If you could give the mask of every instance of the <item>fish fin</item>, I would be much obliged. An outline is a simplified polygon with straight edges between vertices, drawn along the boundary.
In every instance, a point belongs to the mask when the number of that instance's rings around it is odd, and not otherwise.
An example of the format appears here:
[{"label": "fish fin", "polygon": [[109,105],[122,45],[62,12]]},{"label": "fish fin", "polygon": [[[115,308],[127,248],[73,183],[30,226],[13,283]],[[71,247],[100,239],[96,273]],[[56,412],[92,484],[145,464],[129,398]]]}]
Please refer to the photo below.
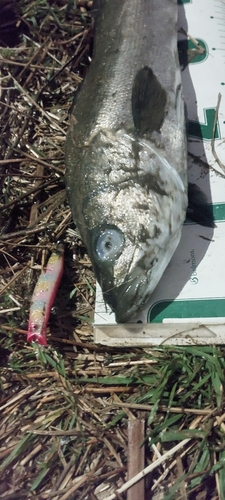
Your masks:
[{"label": "fish fin", "polygon": [[210,227],[216,227],[214,220],[212,205],[208,203],[205,195],[197,185],[189,182],[188,187],[188,200],[187,219],[191,220],[203,226]]},{"label": "fish fin", "polygon": [[142,134],[147,133],[151,133],[154,131],[159,132],[163,122],[166,112],[166,91],[161,85],[151,68],[150,69],[147,65],[137,72],[133,82],[132,95],[131,102],[132,100],[132,112],[134,125],[137,131]]}]

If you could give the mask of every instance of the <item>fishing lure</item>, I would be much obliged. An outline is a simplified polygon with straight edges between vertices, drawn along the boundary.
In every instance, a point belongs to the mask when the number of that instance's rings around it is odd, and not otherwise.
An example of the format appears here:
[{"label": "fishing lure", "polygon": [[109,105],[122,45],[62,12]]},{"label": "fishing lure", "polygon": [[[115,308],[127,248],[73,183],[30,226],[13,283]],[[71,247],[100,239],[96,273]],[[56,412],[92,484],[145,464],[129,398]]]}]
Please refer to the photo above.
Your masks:
[{"label": "fishing lure", "polygon": [[64,264],[64,245],[59,244],[56,251],[52,253],[43,272],[40,276],[35,287],[32,297],[31,303],[27,337],[27,342],[36,342],[41,345],[46,346],[47,344],[46,331],[51,309],[63,274]]}]

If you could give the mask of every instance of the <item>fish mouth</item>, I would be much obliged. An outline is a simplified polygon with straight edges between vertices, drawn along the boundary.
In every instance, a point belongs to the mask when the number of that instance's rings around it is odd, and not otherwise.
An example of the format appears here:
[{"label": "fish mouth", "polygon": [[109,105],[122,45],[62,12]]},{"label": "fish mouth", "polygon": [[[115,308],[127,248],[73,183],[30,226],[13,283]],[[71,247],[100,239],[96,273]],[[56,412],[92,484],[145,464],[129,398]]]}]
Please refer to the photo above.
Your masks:
[{"label": "fish mouth", "polygon": [[114,279],[110,275],[100,283],[105,301],[111,308],[115,315],[116,323],[124,323],[137,321],[137,314],[143,310],[159,282],[179,243],[181,235],[181,225],[171,238],[165,252],[164,247],[160,248],[155,246],[154,250],[149,251],[142,256],[137,264],[137,255],[133,267],[118,286],[114,286]]},{"label": "fish mouth", "polygon": [[134,315],[143,308],[148,298],[148,288],[146,285],[146,276],[145,280],[137,278],[131,282],[128,282],[123,284],[111,291],[103,292],[103,296],[106,301],[110,306],[114,312],[117,323],[125,323],[131,320]]}]

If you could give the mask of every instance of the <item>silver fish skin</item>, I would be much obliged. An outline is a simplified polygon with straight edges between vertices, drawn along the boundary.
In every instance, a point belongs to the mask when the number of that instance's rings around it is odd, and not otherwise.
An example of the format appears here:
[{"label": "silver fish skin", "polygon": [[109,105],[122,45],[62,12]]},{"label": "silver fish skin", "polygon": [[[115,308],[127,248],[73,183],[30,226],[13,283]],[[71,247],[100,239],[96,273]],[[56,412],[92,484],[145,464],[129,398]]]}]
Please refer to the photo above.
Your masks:
[{"label": "silver fish skin", "polygon": [[127,322],[142,308],[157,285],[180,240],[187,204],[187,155],[185,115],[177,50],[177,0],[104,0],[96,23],[95,46],[93,59],[77,99],[72,115],[66,142],[66,186],[73,217],[89,254],[96,277],[102,289],[105,300],[115,312],[117,322]]}]

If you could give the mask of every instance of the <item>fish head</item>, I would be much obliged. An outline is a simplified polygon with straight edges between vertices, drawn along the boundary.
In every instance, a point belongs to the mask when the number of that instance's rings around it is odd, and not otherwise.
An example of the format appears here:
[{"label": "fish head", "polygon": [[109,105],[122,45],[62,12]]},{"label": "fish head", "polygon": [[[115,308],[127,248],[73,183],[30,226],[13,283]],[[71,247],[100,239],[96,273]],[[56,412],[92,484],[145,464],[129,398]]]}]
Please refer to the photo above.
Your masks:
[{"label": "fish head", "polygon": [[[93,265],[96,277],[102,289],[104,298],[115,313],[117,322],[126,322],[142,308],[157,285],[175,250],[180,240],[183,222],[185,218],[187,199],[186,187],[180,177],[163,156],[155,145],[144,139],[137,139],[134,135],[120,132],[111,137],[102,131],[97,140],[98,149],[92,147],[91,158],[97,158],[99,177],[96,189],[90,190],[82,205],[82,214],[83,222],[79,227]],[[112,162],[117,165],[117,169],[109,169]],[[89,169],[89,182],[92,177]]]}]

